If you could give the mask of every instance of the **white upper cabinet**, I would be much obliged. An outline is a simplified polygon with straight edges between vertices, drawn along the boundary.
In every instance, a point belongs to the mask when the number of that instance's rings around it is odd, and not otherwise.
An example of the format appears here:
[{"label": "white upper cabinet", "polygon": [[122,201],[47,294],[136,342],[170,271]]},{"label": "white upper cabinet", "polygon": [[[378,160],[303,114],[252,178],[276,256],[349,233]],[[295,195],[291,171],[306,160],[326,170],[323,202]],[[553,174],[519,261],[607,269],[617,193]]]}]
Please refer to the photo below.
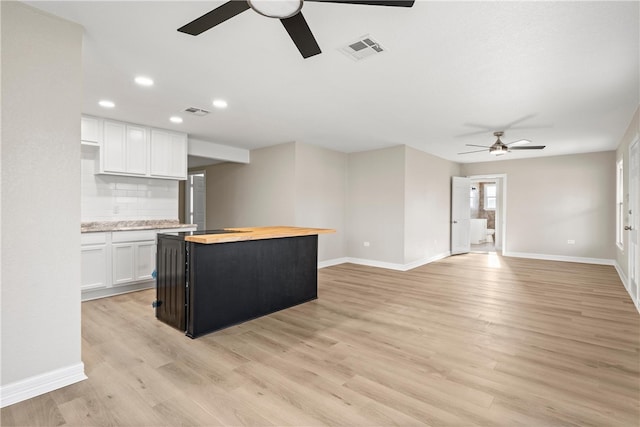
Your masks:
[{"label": "white upper cabinet", "polygon": [[187,173],[187,134],[174,132],[131,124],[118,121],[82,116],[82,143],[100,146],[100,156],[99,173],[180,180],[186,179]]},{"label": "white upper cabinet", "polygon": [[138,126],[107,120],[105,120],[101,158],[102,158],[102,166],[101,171],[105,173],[110,172],[131,175],[138,175],[143,176],[147,175],[148,153],[148,129],[144,127]]},{"label": "white upper cabinet", "polygon": [[101,171],[106,172],[126,173],[126,125],[122,123],[109,121],[104,121],[104,125],[103,142],[101,154]]},{"label": "white upper cabinet", "polygon": [[128,174],[147,175],[148,155],[148,148],[149,144],[148,139],[148,132],[147,128],[136,126],[126,125],[126,169]]},{"label": "white upper cabinet", "polygon": [[187,171],[187,138],[185,134],[172,132],[156,129],[152,129],[151,133],[150,156],[150,173],[152,177],[165,177],[179,179],[186,179]]},{"label": "white upper cabinet", "polygon": [[95,117],[83,116],[81,118],[81,143],[87,145],[91,145],[98,146],[101,141],[100,136],[101,132],[101,119]]}]

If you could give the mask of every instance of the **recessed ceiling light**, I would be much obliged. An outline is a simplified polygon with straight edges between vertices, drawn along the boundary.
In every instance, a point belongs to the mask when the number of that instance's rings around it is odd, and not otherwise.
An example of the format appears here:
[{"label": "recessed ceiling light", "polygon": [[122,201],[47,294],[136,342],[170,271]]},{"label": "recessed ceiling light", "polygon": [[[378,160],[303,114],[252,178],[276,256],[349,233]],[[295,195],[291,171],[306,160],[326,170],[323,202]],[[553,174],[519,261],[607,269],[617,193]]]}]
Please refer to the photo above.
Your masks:
[{"label": "recessed ceiling light", "polygon": [[221,109],[227,108],[228,105],[226,101],[222,99],[215,99],[212,104],[213,104],[214,107]]},{"label": "recessed ceiling light", "polygon": [[100,102],[99,100],[99,105],[105,108],[113,108],[115,107],[115,103],[111,101],[107,100],[101,100]]},{"label": "recessed ceiling light", "polygon": [[174,123],[182,123],[183,121],[183,119],[181,117],[177,116],[172,116],[171,118],[170,116],[170,121]]},{"label": "recessed ceiling light", "polygon": [[138,76],[135,78],[135,82],[139,85],[144,86],[151,86],[155,83],[154,82],[151,78],[144,76]]}]

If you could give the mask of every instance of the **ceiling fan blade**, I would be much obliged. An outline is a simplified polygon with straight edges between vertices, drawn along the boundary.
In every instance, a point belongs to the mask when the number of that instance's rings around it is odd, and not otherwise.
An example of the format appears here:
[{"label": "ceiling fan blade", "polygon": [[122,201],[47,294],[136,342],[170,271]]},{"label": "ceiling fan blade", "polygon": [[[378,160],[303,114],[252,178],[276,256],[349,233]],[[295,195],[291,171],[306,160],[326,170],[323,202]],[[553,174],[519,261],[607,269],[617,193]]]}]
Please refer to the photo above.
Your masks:
[{"label": "ceiling fan blade", "polygon": [[409,0],[308,0],[306,1],[325,2],[335,3],[354,4],[372,5],[383,6],[406,7],[412,7],[416,0],[407,1]]},{"label": "ceiling fan blade", "polygon": [[502,127],[500,128],[504,130],[510,130],[511,128],[512,130],[515,125],[528,120],[535,117],[538,114],[529,114],[520,118],[508,123]]},{"label": "ceiling fan blade", "polygon": [[315,39],[306,21],[301,12],[296,14],[296,15],[286,18],[280,20],[298,49],[304,58],[308,58],[321,53],[320,48]]},{"label": "ceiling fan blade", "polygon": [[485,150],[479,150],[464,152],[458,153],[456,153],[460,155],[461,154],[466,154],[482,152],[488,151],[488,149],[483,149]]},{"label": "ceiling fan blade", "polygon": [[486,146],[471,144],[464,144],[467,146],[477,147],[490,148],[490,146]]},{"label": "ceiling fan blade", "polygon": [[242,1],[233,0],[226,3],[194,20],[178,29],[178,31],[195,36],[200,34],[225,21],[249,9],[250,7],[247,1],[242,0]]},{"label": "ceiling fan blade", "polygon": [[543,149],[547,146],[516,146],[514,147],[509,147],[509,151],[520,150],[536,150]]}]

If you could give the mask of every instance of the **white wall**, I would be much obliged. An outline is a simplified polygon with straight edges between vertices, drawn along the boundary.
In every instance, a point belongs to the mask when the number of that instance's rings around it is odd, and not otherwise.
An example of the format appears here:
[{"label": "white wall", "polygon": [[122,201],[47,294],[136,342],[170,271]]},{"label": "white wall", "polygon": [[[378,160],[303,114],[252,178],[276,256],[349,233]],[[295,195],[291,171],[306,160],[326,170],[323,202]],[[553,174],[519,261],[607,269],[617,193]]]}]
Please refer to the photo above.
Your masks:
[{"label": "white wall", "polygon": [[324,261],[342,258],[346,256],[346,235],[345,220],[347,197],[346,193],[347,175],[347,154],[306,144],[296,143],[295,148],[295,225],[304,227],[325,228],[335,229],[336,233],[319,235],[318,250],[318,260]]},{"label": "white wall", "polygon": [[[506,253],[549,255],[561,257],[589,258],[599,260],[613,260],[615,255],[615,152],[605,152],[467,164],[461,166],[462,175],[507,174],[506,243]],[[567,240],[576,240],[574,245],[567,244]]]},{"label": "white wall", "polygon": [[[348,188],[347,192],[348,202],[346,223],[347,227],[347,252],[349,257],[396,264],[404,264],[404,230],[405,146],[397,146],[389,148],[348,154]],[[363,242],[369,242],[370,246],[365,247]]]},{"label": "white wall", "polygon": [[[16,398],[24,398],[68,384],[84,377],[81,360],[80,265],[80,161],[81,50],[82,30],[80,26],[36,10],[17,2],[1,2],[2,116],[1,126],[2,148],[1,171],[2,196],[1,323],[2,338],[1,363],[2,404],[6,405]],[[37,388],[21,394],[20,381]]]},{"label": "white wall", "polygon": [[460,175],[460,165],[406,146],[405,167],[405,194],[404,263],[408,264],[416,261],[440,257],[449,253],[450,249],[450,217],[451,195],[451,177]]},{"label": "white wall", "polygon": [[82,222],[95,221],[113,221],[159,219],[178,220],[178,197],[179,181],[147,178],[107,175],[96,175],[98,148],[90,146],[82,148],[81,159],[81,218]]}]

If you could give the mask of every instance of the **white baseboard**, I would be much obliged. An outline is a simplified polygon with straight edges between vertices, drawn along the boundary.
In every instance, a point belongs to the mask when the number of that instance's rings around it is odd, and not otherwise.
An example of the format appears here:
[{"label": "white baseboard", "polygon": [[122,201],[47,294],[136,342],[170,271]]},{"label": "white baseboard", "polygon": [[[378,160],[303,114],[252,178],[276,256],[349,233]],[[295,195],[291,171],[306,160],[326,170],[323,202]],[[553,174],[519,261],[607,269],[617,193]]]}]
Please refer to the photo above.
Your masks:
[{"label": "white baseboard", "polygon": [[84,364],[82,362],[68,367],[62,368],[5,385],[0,388],[0,407],[5,407],[43,394],[72,384],[87,379],[84,373]]},{"label": "white baseboard", "polygon": [[624,286],[631,298],[638,312],[640,313],[640,302],[633,293],[630,288],[630,284],[626,275],[616,260],[614,266]]},{"label": "white baseboard", "polygon": [[318,268],[322,268],[345,263],[349,263],[393,270],[400,271],[407,271],[432,262],[448,257],[451,252],[446,252],[430,257],[417,260],[407,264],[392,263],[374,260],[349,257],[338,258],[318,263]]},{"label": "white baseboard", "polygon": [[318,262],[318,269],[324,268],[349,262],[347,257],[343,257],[341,258],[337,258]]},{"label": "white baseboard", "polygon": [[502,256],[511,257],[524,258],[545,260],[580,263],[604,265],[614,265],[615,261],[612,259],[604,259],[583,257],[579,257],[558,255],[554,255],[534,253],[510,252],[504,252]]},{"label": "white baseboard", "polygon": [[83,291],[81,294],[81,302],[88,301],[133,292],[139,291],[141,290],[155,288],[156,284],[155,279],[150,281],[147,281],[128,285],[124,285],[108,288],[95,289]]}]

